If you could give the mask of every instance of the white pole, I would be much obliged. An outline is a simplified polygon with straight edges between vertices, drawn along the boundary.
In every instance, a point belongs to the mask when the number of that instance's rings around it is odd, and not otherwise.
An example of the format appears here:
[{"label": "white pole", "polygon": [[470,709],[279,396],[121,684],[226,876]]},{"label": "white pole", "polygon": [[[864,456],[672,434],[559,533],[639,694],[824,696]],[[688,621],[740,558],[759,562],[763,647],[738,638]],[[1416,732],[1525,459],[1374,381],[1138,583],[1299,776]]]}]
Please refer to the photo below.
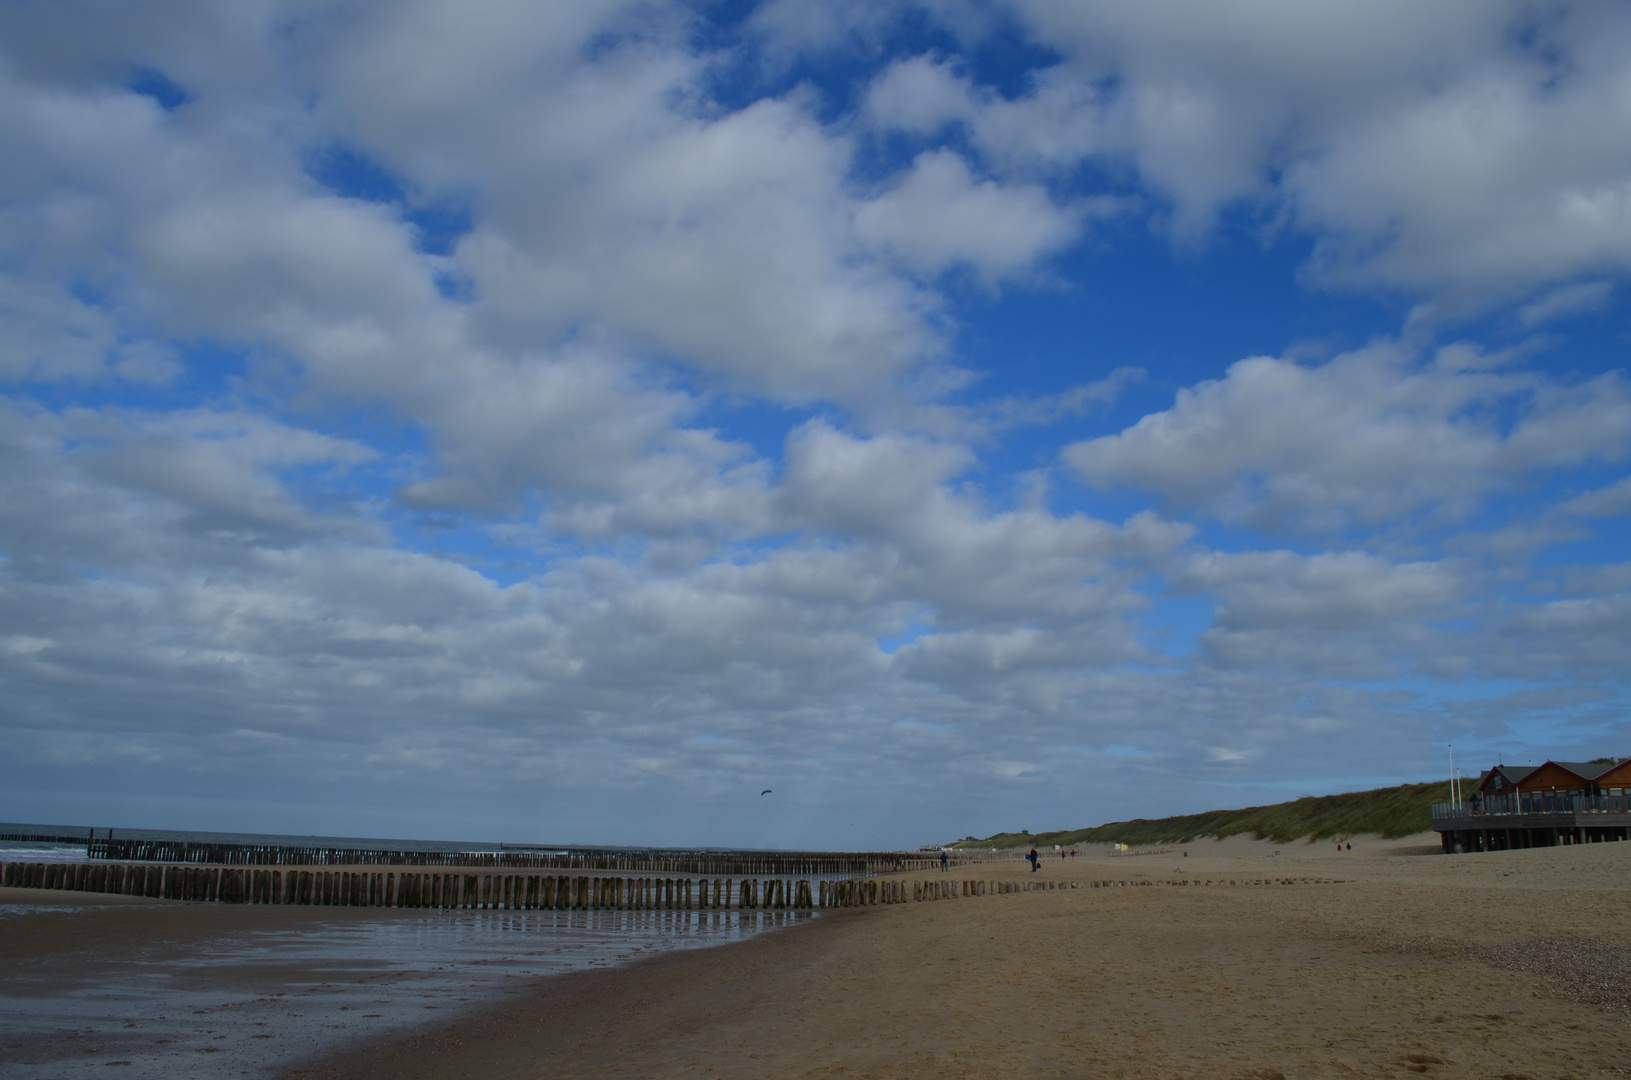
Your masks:
[{"label": "white pole", "polygon": [[1447,744],[1449,752],[1450,775],[1450,779],[1452,803],[1457,804],[1460,802],[1459,791],[1453,757],[1453,744]]}]

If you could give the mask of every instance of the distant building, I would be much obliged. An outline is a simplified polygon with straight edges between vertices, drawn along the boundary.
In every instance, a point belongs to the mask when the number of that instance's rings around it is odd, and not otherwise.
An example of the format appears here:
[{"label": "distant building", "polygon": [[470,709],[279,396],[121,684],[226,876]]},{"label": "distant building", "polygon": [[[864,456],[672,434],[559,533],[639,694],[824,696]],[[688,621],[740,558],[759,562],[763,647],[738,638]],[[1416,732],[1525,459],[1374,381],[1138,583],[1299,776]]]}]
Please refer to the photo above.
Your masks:
[{"label": "distant building", "polygon": [[1432,807],[1433,829],[1439,833],[1445,853],[1498,850],[1626,840],[1631,837],[1631,759],[1619,758],[1585,763],[1547,761],[1538,766],[1509,766],[1501,764],[1482,773],[1475,794],[1465,802],[1436,804]]}]

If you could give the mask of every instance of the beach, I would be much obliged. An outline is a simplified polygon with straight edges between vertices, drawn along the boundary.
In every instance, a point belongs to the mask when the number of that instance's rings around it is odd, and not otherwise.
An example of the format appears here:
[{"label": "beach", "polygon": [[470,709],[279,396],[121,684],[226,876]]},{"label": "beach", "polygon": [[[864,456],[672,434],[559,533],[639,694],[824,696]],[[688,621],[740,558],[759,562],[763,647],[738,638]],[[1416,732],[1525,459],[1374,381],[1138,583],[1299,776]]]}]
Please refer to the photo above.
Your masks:
[{"label": "beach", "polygon": [[[1626,1005],[1631,945],[1631,843],[1457,856],[1428,855],[1433,836],[1388,842],[1363,837],[1339,856],[1333,844],[1200,841],[1162,853],[1044,860],[1038,874],[1013,861],[979,867],[978,876],[1008,880],[1191,882],[1039,891],[843,911],[738,944],[662,956],[618,969],[564,975],[457,1023],[367,1045],[288,1074],[294,1078],[688,1076],[893,1078],[990,1076],[1287,1078],[1336,1076],[1573,1077],[1622,1074],[1631,1061]],[[1247,885],[1238,882],[1299,878],[1333,882]]]},{"label": "beach", "polygon": [[[324,1037],[301,1044],[303,1018],[248,1034],[287,1080],[351,1077],[968,1077],[1283,1078],[1336,1076],[1573,1077],[1622,1074],[1631,1063],[1631,843],[1450,856],[1434,855],[1431,836],[1386,842],[1364,836],[1339,855],[1333,842],[1274,844],[1238,838],[1118,855],[1087,848],[1075,859],[1044,858],[1037,873],[1012,858],[952,869],[945,878],[1047,884],[1053,888],[824,912],[739,941],[678,951],[638,950],[565,969],[473,963],[486,985],[445,980],[422,1003],[411,972],[353,962],[315,973],[299,964],[258,968],[256,987],[221,967],[194,966],[185,989],[211,999],[212,1024],[285,991],[329,1012],[309,1014]],[[402,913],[197,905],[110,905],[89,897],[91,906],[37,911],[28,934],[1,934],[9,970],[36,969],[94,984],[97,954],[131,948],[130,934],[179,952],[260,925],[295,939],[319,925],[423,919]],[[349,993],[412,1006],[373,1020],[339,1008]],[[85,1072],[129,1058],[116,1045],[83,1038]],[[199,1061],[197,1045],[172,1060]],[[434,953],[438,939],[414,939]]]}]

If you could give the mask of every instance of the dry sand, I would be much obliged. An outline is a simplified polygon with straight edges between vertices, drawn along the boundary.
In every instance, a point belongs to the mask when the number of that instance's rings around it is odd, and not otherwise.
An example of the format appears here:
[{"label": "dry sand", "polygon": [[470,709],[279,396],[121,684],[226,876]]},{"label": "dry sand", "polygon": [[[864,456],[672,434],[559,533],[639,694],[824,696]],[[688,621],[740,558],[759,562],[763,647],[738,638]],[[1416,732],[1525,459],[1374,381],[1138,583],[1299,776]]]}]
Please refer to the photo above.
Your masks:
[{"label": "dry sand", "polygon": [[953,870],[951,877],[1172,882],[1304,877],[1342,880],[1342,884],[1145,886],[1020,893],[829,913],[799,927],[729,946],[664,956],[621,969],[560,976],[492,1011],[403,1040],[366,1046],[292,1074],[301,1078],[354,1077],[988,1077],[1395,1077],[1413,1073],[1457,1077],[1588,1077],[1631,1072],[1631,843],[1445,857],[1430,854],[1433,836],[1389,843],[1362,837],[1339,856],[1332,843],[1271,845],[1235,838],[1113,858],[1094,848],[1072,862],[1046,861],[1037,875],[1013,860]]}]

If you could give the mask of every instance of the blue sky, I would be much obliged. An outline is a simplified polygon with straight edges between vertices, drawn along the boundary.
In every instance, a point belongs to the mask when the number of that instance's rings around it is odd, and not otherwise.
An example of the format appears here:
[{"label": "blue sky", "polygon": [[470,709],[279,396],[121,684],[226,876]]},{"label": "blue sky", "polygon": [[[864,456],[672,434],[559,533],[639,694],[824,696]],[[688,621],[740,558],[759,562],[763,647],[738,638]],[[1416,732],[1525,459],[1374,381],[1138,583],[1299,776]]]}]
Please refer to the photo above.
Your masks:
[{"label": "blue sky", "polygon": [[1624,296],[1631,241],[1631,16],[1606,5],[991,2],[618,2],[556,4],[13,5],[0,20],[0,818],[118,825],[577,842],[874,848],[1196,810],[1442,776],[1449,742],[1460,764],[1628,753],[1626,656],[1631,654],[1631,412]]}]

